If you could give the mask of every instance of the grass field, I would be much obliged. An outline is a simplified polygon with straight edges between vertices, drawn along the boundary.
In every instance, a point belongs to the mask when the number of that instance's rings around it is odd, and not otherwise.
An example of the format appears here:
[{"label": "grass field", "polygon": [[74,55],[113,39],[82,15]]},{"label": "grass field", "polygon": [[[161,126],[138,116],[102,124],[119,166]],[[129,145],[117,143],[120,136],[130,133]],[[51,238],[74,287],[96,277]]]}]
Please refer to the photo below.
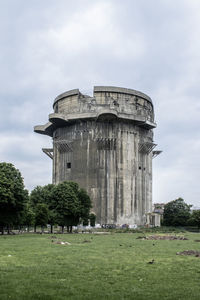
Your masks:
[{"label": "grass field", "polygon": [[[200,299],[200,258],[192,256],[178,256],[175,252],[186,250],[200,250],[200,243],[193,241],[200,238],[200,233],[183,233],[190,240],[175,240],[171,241],[165,240],[141,240],[136,238],[142,233],[113,233],[109,235],[82,234],[56,235],[61,241],[69,241],[71,245],[54,244],[50,235],[28,234],[9,236],[0,236],[0,299],[22,300],[37,299],[47,300],[74,299],[136,299],[162,299],[187,300]],[[156,261],[152,264],[148,264],[152,259]]]}]

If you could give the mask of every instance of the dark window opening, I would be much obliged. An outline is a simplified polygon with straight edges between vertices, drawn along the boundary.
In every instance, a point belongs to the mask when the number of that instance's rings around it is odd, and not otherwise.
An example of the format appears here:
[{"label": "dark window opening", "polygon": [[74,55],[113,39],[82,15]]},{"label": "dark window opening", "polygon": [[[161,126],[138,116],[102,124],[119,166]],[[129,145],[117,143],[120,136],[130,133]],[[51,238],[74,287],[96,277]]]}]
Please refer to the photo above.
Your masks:
[{"label": "dark window opening", "polygon": [[144,170],[146,170],[145,166],[143,169]]},{"label": "dark window opening", "polygon": [[69,161],[67,164],[67,168],[70,169],[71,167],[71,163]]},{"label": "dark window opening", "polygon": [[113,102],[114,105],[119,107],[119,105],[115,99]]},{"label": "dark window opening", "polygon": [[141,170],[141,166],[139,166],[139,170]]}]

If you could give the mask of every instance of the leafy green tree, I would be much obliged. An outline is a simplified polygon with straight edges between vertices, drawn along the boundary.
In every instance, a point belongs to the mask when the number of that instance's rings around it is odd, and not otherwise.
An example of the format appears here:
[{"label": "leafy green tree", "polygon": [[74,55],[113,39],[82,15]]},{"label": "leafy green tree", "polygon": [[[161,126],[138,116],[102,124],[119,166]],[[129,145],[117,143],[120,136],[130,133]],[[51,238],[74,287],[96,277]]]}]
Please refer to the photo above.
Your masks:
[{"label": "leafy green tree", "polygon": [[88,225],[88,221],[90,212],[90,210],[92,206],[91,200],[89,196],[85,190],[81,188],[82,189],[78,190],[78,194],[77,195],[80,202],[80,219],[81,217],[83,221],[83,225]]},{"label": "leafy green tree", "polygon": [[42,232],[44,231],[44,227],[46,226],[48,222],[49,214],[48,206],[46,204],[42,203],[38,203],[35,208],[35,227],[39,225],[40,227],[41,225]]},{"label": "leafy green tree", "polygon": [[82,222],[83,226],[88,226],[89,224],[89,219],[85,217],[86,218],[82,218]]},{"label": "leafy green tree", "polygon": [[8,229],[8,234],[10,231],[10,227],[14,224],[19,224],[26,204],[28,200],[28,191],[25,189],[23,179],[20,172],[11,163],[7,163],[3,162],[4,163],[0,163],[0,223],[2,230],[3,234],[5,225]]},{"label": "leafy green tree", "polygon": [[79,192],[79,185],[75,182],[69,181],[65,181],[65,184],[66,182],[69,187],[70,185],[70,187],[77,196]]},{"label": "leafy green tree", "polygon": [[31,192],[30,196],[30,200],[31,204],[33,207],[39,203],[45,203],[49,205],[51,201],[52,190],[53,190],[54,185],[52,184],[47,184],[49,185],[42,186],[38,186],[34,188]]},{"label": "leafy green tree", "polygon": [[39,203],[43,203],[43,187],[41,186],[37,186],[31,191],[30,196],[30,202],[32,207],[36,206]]},{"label": "leafy green tree", "polygon": [[81,207],[80,202],[76,194],[76,183],[75,185],[70,182],[62,182],[55,186],[53,190],[53,198],[56,216],[57,223],[62,227],[62,233],[64,230],[64,226],[67,226],[67,230],[71,232],[72,230],[72,226],[78,225],[81,212]]},{"label": "leafy green tree", "polygon": [[200,210],[193,210],[193,211],[189,220],[188,223],[193,226],[197,226],[200,230]]},{"label": "leafy green tree", "polygon": [[75,226],[79,223],[80,219],[88,221],[89,217],[90,209],[92,207],[90,198],[84,189],[80,189],[78,184],[74,182],[64,182],[57,185],[50,184],[42,187],[38,186],[31,192],[30,199],[34,212],[38,204],[46,204],[48,207],[48,223],[51,224],[51,233],[54,224],[56,223],[62,227],[62,231],[64,231],[64,226],[67,226],[67,230],[71,232],[72,230],[72,226]]},{"label": "leafy green tree", "polygon": [[53,192],[55,185],[53,184],[48,184],[43,187],[43,203],[47,203],[45,204],[47,205],[49,210],[48,219],[48,224],[52,225],[51,226],[51,233],[53,233],[53,226],[56,222],[56,216],[54,203],[53,198]]},{"label": "leafy green tree", "polygon": [[92,212],[89,216],[90,221],[90,225],[93,227],[95,227],[96,215],[93,213]]},{"label": "leafy green tree", "polygon": [[53,205],[52,204],[52,193],[55,186],[54,184],[47,184],[49,185],[45,185],[43,188],[43,195],[45,203],[49,206]]},{"label": "leafy green tree", "polygon": [[166,204],[164,208],[163,220],[163,224],[169,226],[182,226],[186,225],[190,217],[190,209],[191,205],[187,205],[182,198],[179,198]]},{"label": "leafy green tree", "polygon": [[41,204],[42,203],[47,205],[48,207],[49,212],[48,215],[48,221],[47,223],[51,225],[51,233],[53,233],[53,226],[55,223],[55,219],[54,202],[52,197],[52,193],[54,188],[54,185],[53,184],[49,184],[42,187],[43,186],[38,186],[31,191],[30,198],[31,206],[32,206],[34,211],[37,206],[37,204]]},{"label": "leafy green tree", "polygon": [[32,227],[35,223],[35,214],[32,207],[31,208],[30,203],[27,203],[25,208],[24,211],[21,221],[21,224],[19,225],[27,226],[28,231],[28,233],[31,225]]},{"label": "leafy green tree", "polygon": [[90,210],[92,206],[91,200],[85,189],[81,188],[80,189],[78,184],[74,182],[68,181],[67,183],[72,189],[78,198],[80,207],[79,218],[81,218],[82,219],[84,224],[87,225],[88,225],[88,222]]}]

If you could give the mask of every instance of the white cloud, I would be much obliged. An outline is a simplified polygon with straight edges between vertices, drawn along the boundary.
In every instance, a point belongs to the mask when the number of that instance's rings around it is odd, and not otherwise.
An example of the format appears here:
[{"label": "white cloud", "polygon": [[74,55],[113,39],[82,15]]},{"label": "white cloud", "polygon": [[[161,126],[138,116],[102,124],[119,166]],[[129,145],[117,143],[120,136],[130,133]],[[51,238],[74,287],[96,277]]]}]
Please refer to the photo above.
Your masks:
[{"label": "white cloud", "polygon": [[33,125],[45,123],[48,119],[48,114],[52,112],[52,104],[55,97],[66,90],[79,87],[82,91],[91,94],[93,85],[117,85],[140,90],[150,95],[154,102],[158,127],[155,131],[155,140],[164,151],[155,161],[154,188],[155,201],[168,201],[182,195],[191,203],[198,204],[198,180],[199,129],[200,123],[199,119],[200,107],[199,97],[200,91],[199,83],[200,79],[200,2],[196,0],[168,0],[162,1],[152,0],[146,1],[124,0],[64,1],[26,1],[22,0],[18,2],[8,1],[0,3],[1,55],[0,59],[1,69],[0,73],[1,87],[0,95],[1,103],[0,117],[1,121],[1,146],[0,151],[1,159],[13,162],[21,170],[28,188],[37,184],[47,183],[51,181],[51,161],[41,152],[41,148],[51,144],[51,139],[33,133]]},{"label": "white cloud", "polygon": [[117,17],[119,13],[113,1],[95,1],[81,10],[68,14],[67,18],[62,17],[58,24],[54,21],[47,26],[31,31],[30,35],[26,35],[23,44],[23,50],[16,62],[15,71],[19,76],[16,89],[36,88],[42,91],[47,91],[61,90],[66,87],[74,86],[74,80],[88,86],[91,79],[97,77],[99,81],[105,80],[104,75],[105,67],[110,65],[111,71],[117,66],[112,64],[116,61],[126,64],[131,60],[133,62],[141,59],[146,50],[144,37],[133,28],[131,28],[131,32],[125,32],[117,21]]},{"label": "white cloud", "polygon": [[13,163],[15,167],[19,169],[25,181],[26,187],[32,189],[36,185],[41,185],[46,184],[51,182],[51,170],[52,164],[50,159],[42,152],[41,148],[48,148],[52,147],[51,140],[44,136],[37,135],[33,133],[18,133],[17,131],[13,132],[9,131],[0,134],[0,138],[1,142],[0,152],[1,162],[3,161]]}]

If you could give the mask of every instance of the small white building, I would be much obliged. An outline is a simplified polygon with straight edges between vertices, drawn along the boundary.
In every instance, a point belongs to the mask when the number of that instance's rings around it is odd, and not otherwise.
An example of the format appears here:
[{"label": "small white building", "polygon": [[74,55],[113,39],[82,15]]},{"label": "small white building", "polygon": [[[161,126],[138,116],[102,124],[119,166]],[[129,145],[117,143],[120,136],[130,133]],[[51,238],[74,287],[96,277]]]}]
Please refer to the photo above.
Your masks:
[{"label": "small white building", "polygon": [[149,227],[160,227],[161,225],[161,215],[158,213],[153,212],[151,213],[147,213],[146,216],[146,226]]}]

